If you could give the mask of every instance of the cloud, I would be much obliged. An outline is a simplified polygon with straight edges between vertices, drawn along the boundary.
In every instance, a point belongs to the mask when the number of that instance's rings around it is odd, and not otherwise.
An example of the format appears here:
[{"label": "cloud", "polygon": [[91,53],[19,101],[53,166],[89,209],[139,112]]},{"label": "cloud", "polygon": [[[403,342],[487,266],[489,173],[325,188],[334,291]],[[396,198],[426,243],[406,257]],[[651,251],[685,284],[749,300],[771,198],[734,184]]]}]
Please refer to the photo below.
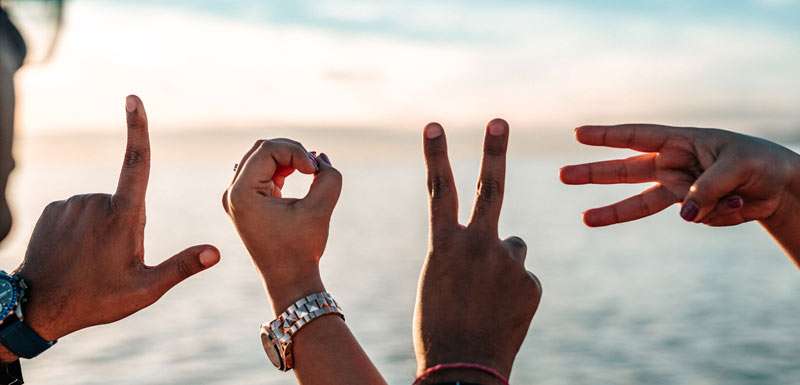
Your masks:
[{"label": "cloud", "polygon": [[683,21],[542,5],[456,7],[427,2],[407,4],[390,1],[380,5],[320,0],[313,12],[319,17],[366,25],[370,28],[341,29],[310,23],[258,23],[155,6],[137,7],[80,2],[69,5],[67,23],[55,60],[46,66],[28,68],[18,76],[21,98],[20,123],[26,131],[118,129],[121,125],[122,99],[129,92],[143,96],[153,122],[163,129],[215,128],[224,129],[270,125],[417,129],[428,120],[439,120],[454,127],[475,127],[495,116],[504,116],[518,127],[563,129],[585,122],[649,121],[751,128],[800,124],[800,80],[795,69],[800,57],[798,35],[744,23],[705,20]]}]

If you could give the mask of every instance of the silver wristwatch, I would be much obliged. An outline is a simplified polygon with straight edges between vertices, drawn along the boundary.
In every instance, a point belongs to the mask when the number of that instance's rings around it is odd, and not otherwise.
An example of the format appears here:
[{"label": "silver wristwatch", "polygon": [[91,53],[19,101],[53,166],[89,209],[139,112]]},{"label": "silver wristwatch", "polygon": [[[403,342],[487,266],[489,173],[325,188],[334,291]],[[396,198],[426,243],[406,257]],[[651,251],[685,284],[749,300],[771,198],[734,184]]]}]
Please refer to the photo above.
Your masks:
[{"label": "silver wristwatch", "polygon": [[309,295],[297,301],[282,313],[274,320],[261,326],[261,340],[268,359],[280,370],[287,371],[294,367],[292,348],[292,337],[303,327],[315,319],[328,314],[336,314],[344,320],[344,316],[342,310],[330,294],[326,292],[322,292]]}]

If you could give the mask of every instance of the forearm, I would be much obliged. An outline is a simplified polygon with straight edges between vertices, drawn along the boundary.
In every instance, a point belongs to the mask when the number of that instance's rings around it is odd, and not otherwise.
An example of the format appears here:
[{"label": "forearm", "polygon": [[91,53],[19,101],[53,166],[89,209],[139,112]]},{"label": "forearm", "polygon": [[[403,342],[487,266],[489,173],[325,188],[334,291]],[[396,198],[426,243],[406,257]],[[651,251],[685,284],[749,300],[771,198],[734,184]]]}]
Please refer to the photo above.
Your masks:
[{"label": "forearm", "polygon": [[294,344],[295,373],[299,383],[303,385],[319,385],[343,384],[386,385],[385,381],[360,346],[342,319],[336,316],[329,315],[320,318],[310,323],[297,334]]},{"label": "forearm", "polygon": [[793,192],[787,192],[786,196],[782,201],[780,206],[773,215],[766,219],[761,221],[762,226],[766,229],[781,246],[785,252],[800,269],[800,194]]},{"label": "forearm", "polygon": [[[294,371],[299,383],[303,385],[319,385],[343,384],[386,385],[385,381],[361,347],[343,320],[336,315],[326,315],[312,321],[302,328],[293,338]],[[317,270],[295,279],[293,284],[283,284],[274,281],[270,284],[268,279],[267,287],[272,300],[275,314],[279,314],[296,301],[304,296],[326,290]]]}]

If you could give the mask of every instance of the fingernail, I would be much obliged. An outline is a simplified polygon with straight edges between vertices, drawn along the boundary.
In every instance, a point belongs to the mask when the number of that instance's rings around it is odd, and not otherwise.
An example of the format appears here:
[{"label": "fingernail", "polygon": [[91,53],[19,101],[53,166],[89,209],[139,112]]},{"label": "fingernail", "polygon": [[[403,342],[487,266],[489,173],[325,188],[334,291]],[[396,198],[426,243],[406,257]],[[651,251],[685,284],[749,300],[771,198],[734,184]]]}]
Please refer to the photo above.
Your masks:
[{"label": "fingernail", "polygon": [[219,261],[219,256],[214,250],[210,249],[206,249],[200,253],[198,257],[201,264],[206,268],[211,267]]},{"label": "fingernail", "polygon": [[439,124],[435,123],[432,123],[425,127],[425,134],[426,138],[430,139],[434,139],[442,135],[443,133],[443,129]]},{"label": "fingernail", "polygon": [[332,166],[332,163],[328,157],[325,153],[321,153],[318,157],[319,158],[323,161],[330,166]]},{"label": "fingernail", "polygon": [[696,218],[699,213],[699,208],[695,202],[690,200],[685,203],[682,208],[680,212],[680,216],[685,220],[691,222]]},{"label": "fingernail", "polygon": [[131,95],[126,97],[126,110],[128,113],[132,113],[136,110],[137,104],[137,102],[135,97]]},{"label": "fingernail", "polygon": [[317,171],[319,170],[318,160],[316,158],[316,152],[314,151],[311,152],[307,154],[308,157],[312,162],[314,166]]},{"label": "fingernail", "polygon": [[489,126],[489,131],[490,135],[496,136],[500,136],[504,134],[506,129],[505,126],[504,122],[503,122],[499,120],[494,120],[496,121],[491,122]]},{"label": "fingernail", "polygon": [[742,207],[744,202],[742,198],[737,195],[727,197],[725,202],[728,208],[734,209],[738,209]]}]

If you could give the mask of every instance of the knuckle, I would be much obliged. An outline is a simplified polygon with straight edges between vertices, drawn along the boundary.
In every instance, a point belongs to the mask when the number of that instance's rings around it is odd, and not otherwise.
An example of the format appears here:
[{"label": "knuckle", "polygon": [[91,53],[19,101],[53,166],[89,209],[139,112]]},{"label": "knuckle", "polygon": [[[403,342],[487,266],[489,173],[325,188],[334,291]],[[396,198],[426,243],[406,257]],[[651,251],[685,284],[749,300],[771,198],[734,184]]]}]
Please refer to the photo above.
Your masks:
[{"label": "knuckle", "polygon": [[645,198],[647,197],[641,197],[639,205],[640,215],[645,216],[651,213],[657,212],[659,207],[658,208],[657,204],[650,199]]},{"label": "knuckle", "polygon": [[95,194],[90,194],[86,195],[84,199],[87,204],[103,204],[107,203],[111,196],[110,194],[102,193],[99,193]]},{"label": "knuckle", "polygon": [[426,141],[425,146],[427,151],[426,152],[429,158],[440,158],[446,154],[446,142],[439,140],[430,141]]},{"label": "knuckle", "polygon": [[468,243],[471,250],[479,251],[478,254],[486,254],[484,255],[492,254],[488,251],[492,249],[493,245],[496,245],[499,241],[495,235],[490,232],[486,231],[484,227],[474,224],[470,224],[467,228],[467,235],[466,242]]},{"label": "knuckle", "polygon": [[295,156],[302,158],[303,157],[307,157],[308,152],[302,144],[298,142],[286,139],[286,141],[278,142]]},{"label": "knuckle", "polygon": [[508,243],[512,246],[518,249],[527,249],[527,245],[525,241],[521,238],[517,236],[512,236],[507,239]]},{"label": "knuckle", "polygon": [[302,147],[302,144],[299,142],[295,140],[287,138],[276,138],[269,140],[271,141],[279,143],[281,142],[297,146]]},{"label": "knuckle", "polygon": [[537,297],[540,297],[542,292],[542,285],[540,279],[533,273],[529,271],[526,271],[526,274],[531,285],[530,289],[532,292],[531,294]]},{"label": "knuckle", "polygon": [[629,170],[627,164],[624,162],[616,162],[616,175],[618,180],[623,181],[627,181],[629,176]]},{"label": "knuckle", "polygon": [[614,205],[606,210],[602,210],[603,219],[603,223],[610,224],[622,223],[623,214],[620,211],[620,205]]},{"label": "knuckle", "polygon": [[82,206],[88,201],[89,197],[90,194],[78,194],[80,195],[76,195],[72,196],[66,200],[66,205],[69,206]]},{"label": "knuckle", "polygon": [[126,149],[123,166],[127,168],[131,168],[135,167],[148,160],[149,160],[149,153],[145,150],[135,146],[128,146]]},{"label": "knuckle", "polygon": [[261,146],[272,148],[303,148],[298,142],[291,140],[283,138],[275,138],[273,139],[268,139],[263,142]]},{"label": "knuckle", "polygon": [[479,201],[487,203],[493,203],[498,201],[502,198],[503,190],[502,185],[496,180],[487,178],[480,181],[478,187],[478,197]]},{"label": "knuckle", "polygon": [[195,271],[194,266],[185,259],[180,259],[176,262],[175,267],[176,273],[179,278],[186,278],[192,275]]},{"label": "knuckle", "polygon": [[697,181],[691,186],[690,191],[693,198],[701,204],[706,204],[711,198],[710,196],[712,191],[713,185],[709,181],[701,179]]},{"label": "knuckle", "polygon": [[228,196],[229,194],[227,189],[225,192],[223,192],[221,199],[222,206],[226,213],[230,213],[229,209],[228,200]]},{"label": "knuckle", "polygon": [[763,157],[757,156],[744,156],[740,161],[746,170],[762,170],[769,166],[769,161]]},{"label": "knuckle", "polygon": [[114,208],[113,207],[112,196],[109,194],[102,193],[104,194],[92,194],[88,195],[84,198],[85,206],[90,208],[97,209],[106,209],[110,210]]},{"label": "knuckle", "polygon": [[309,154],[307,150],[303,147],[299,145],[293,145],[290,149],[295,160],[301,159],[310,157],[309,156]]},{"label": "knuckle", "polygon": [[428,186],[431,199],[437,200],[442,198],[447,195],[451,192],[451,185],[448,179],[440,175],[436,175],[429,177]]},{"label": "knuckle", "polygon": [[127,125],[129,129],[134,130],[140,130],[144,128],[146,124],[144,120],[140,118],[136,115],[129,116],[127,120]]},{"label": "knuckle", "polygon": [[634,125],[630,127],[630,129],[624,132],[622,140],[623,143],[626,148],[630,148],[635,142],[636,144],[636,139],[638,127],[638,125]]},{"label": "knuckle", "polygon": [[228,200],[223,202],[223,205],[230,205],[229,209],[232,209],[238,205],[240,205],[249,200],[249,197],[246,189],[238,185],[233,185],[227,192]]},{"label": "knuckle", "polygon": [[504,157],[506,154],[506,148],[505,143],[499,142],[492,142],[485,145],[484,153],[488,156],[493,157]]},{"label": "knuckle", "polygon": [[336,169],[332,168],[330,168],[326,171],[330,177],[340,182],[343,180],[343,176],[341,172]]},{"label": "knuckle", "polygon": [[67,203],[67,201],[63,200],[58,200],[60,201],[55,201],[51,202],[47,205],[43,211],[45,213],[53,213],[62,210]]}]

